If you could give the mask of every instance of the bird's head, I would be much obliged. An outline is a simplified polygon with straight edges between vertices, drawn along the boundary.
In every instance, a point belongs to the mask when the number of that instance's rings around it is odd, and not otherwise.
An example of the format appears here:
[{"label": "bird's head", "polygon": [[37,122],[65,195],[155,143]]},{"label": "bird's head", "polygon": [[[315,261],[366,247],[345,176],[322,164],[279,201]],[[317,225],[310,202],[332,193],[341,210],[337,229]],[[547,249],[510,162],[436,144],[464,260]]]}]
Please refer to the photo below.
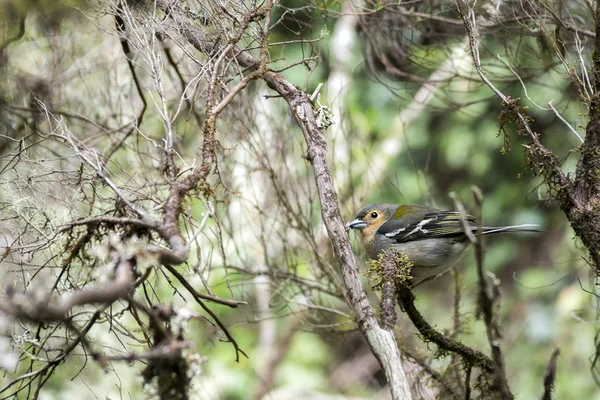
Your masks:
[{"label": "bird's head", "polygon": [[357,213],[354,220],[347,223],[346,227],[350,229],[356,229],[360,230],[363,242],[368,245],[372,240],[379,227],[391,218],[396,212],[399,206],[395,204],[376,203],[378,204],[370,204],[360,209]]}]

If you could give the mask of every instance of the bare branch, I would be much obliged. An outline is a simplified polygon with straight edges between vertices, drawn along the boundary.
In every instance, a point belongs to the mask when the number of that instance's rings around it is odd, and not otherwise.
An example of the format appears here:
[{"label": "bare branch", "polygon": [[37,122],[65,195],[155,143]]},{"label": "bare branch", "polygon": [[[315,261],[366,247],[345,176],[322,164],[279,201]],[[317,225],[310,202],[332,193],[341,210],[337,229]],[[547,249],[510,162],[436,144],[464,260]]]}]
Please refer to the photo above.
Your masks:
[{"label": "bare branch", "polygon": [[115,266],[115,280],[99,288],[86,288],[64,297],[56,304],[52,304],[44,300],[36,301],[26,295],[15,295],[7,302],[0,303],[0,309],[5,312],[17,318],[25,318],[36,322],[51,321],[62,321],[67,318],[67,315],[73,307],[89,304],[102,303],[112,303],[127,296],[134,286],[134,279],[133,270],[136,262],[134,258],[129,259],[118,260]]},{"label": "bare branch", "polygon": [[556,374],[556,369],[558,357],[560,353],[560,349],[556,348],[553,353],[548,364],[544,378],[544,392],[541,400],[552,400],[552,393],[554,389],[555,380]]}]

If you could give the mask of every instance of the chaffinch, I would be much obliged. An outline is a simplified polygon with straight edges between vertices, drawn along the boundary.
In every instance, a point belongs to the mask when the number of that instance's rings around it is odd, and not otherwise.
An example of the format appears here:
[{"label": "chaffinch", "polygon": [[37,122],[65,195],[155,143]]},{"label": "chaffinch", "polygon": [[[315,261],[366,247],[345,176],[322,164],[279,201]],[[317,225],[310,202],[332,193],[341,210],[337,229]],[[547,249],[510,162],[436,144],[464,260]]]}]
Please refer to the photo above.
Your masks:
[{"label": "chaffinch", "polygon": [[[449,270],[458,260],[470,243],[465,232],[460,213],[455,211],[442,211],[418,205],[378,204],[370,204],[360,209],[357,213],[355,219],[347,224],[347,228],[360,230],[362,241],[368,255],[372,259],[376,260],[380,252],[394,248],[404,253],[413,264],[411,275],[413,279],[418,281],[438,276]],[[532,228],[538,225],[525,224],[524,225],[493,227],[483,226],[483,234],[524,231],[533,232],[541,232]],[[476,219],[472,216],[467,215],[468,226],[477,234],[478,227]]]}]

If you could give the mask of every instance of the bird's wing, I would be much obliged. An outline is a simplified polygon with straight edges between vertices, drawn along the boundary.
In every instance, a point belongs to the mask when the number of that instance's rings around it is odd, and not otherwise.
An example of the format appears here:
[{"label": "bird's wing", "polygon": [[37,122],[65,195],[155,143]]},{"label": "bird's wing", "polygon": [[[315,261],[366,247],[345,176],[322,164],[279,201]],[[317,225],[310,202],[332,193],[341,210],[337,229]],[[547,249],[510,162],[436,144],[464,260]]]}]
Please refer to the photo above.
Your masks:
[{"label": "bird's wing", "polygon": [[[453,211],[432,211],[427,213],[416,221],[407,221],[403,222],[393,219],[383,224],[378,231],[378,233],[396,241],[397,243],[401,243],[432,238],[453,237],[460,237],[464,236],[463,224],[460,213]],[[470,226],[476,228],[476,221],[474,217],[467,215],[467,221]]]}]

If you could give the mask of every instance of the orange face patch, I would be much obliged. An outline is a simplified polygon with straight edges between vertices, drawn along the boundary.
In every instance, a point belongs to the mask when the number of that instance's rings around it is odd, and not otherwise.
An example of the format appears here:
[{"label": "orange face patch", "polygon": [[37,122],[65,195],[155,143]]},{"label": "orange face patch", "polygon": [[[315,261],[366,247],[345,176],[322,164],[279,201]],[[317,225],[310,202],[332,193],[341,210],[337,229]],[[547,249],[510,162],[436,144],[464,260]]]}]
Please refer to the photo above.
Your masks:
[{"label": "orange face patch", "polygon": [[368,226],[360,230],[363,243],[368,252],[372,244],[373,239],[376,233],[379,228],[386,220],[384,214],[381,210],[377,209],[373,209],[368,211],[362,219],[362,220],[368,224]]}]

